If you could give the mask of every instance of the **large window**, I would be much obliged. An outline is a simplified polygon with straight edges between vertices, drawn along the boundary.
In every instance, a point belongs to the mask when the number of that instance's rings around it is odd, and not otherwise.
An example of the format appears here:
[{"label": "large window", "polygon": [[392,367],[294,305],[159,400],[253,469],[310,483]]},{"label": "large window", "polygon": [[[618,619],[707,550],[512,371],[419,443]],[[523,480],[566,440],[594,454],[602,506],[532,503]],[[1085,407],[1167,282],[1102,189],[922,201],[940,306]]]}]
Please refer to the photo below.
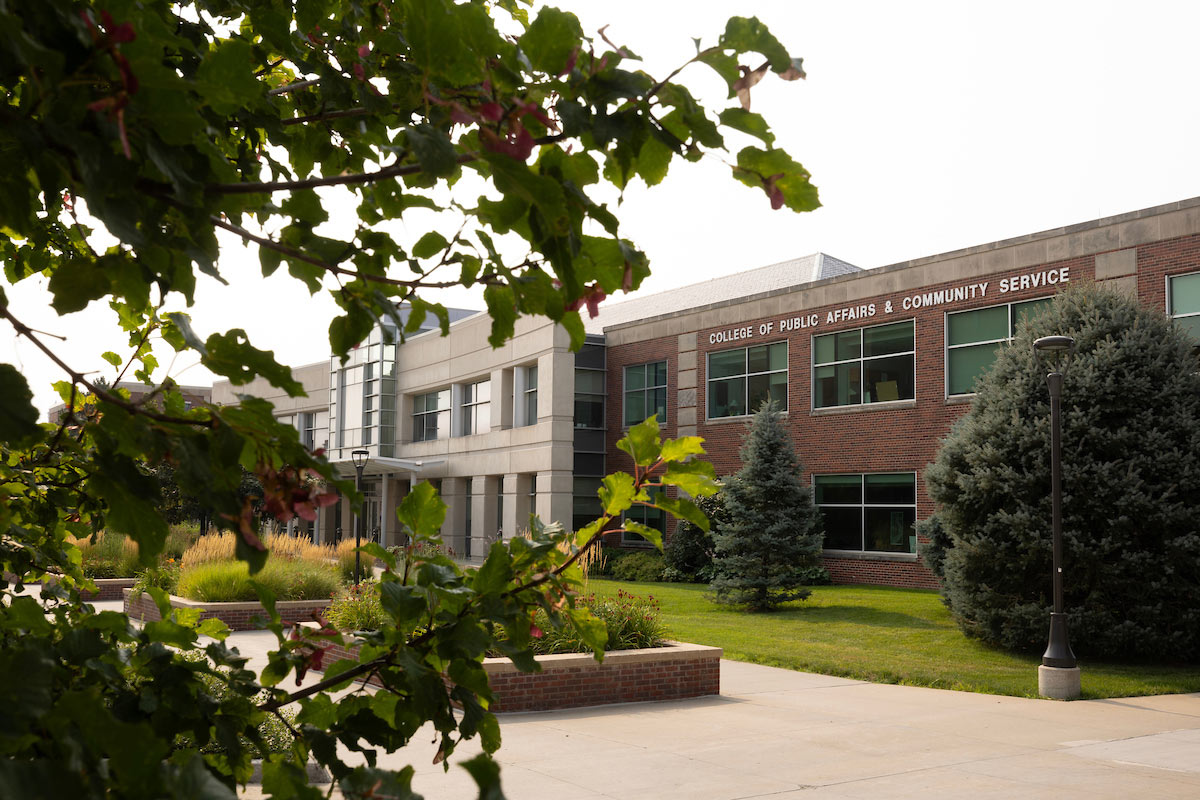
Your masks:
[{"label": "large window", "polygon": [[1178,325],[1198,343],[1200,343],[1200,272],[1169,277],[1169,303],[1170,313]]},{"label": "large window", "polygon": [[605,371],[590,369],[575,369],[574,419],[574,427],[581,428],[603,429],[605,425]]},{"label": "large window", "polygon": [[490,393],[490,379],[463,385],[462,408],[462,434],[467,435],[488,432],[491,428]]},{"label": "large window", "polygon": [[828,550],[910,553],[916,553],[915,519],[916,515],[915,473],[900,473],[818,475],[814,477],[816,502],[824,518],[825,536],[824,547]]},{"label": "large window", "polygon": [[525,367],[525,386],[520,401],[523,405],[523,425],[532,425],[537,422],[538,388],[538,366]]},{"label": "large window", "polygon": [[707,375],[708,380],[707,411],[709,419],[747,415],[754,412],[767,399],[775,400],[780,410],[787,410],[788,366],[787,341],[770,344],[709,353]]},{"label": "large window", "polygon": [[665,423],[667,418],[667,361],[656,362],[626,367],[624,373],[624,425],[628,427],[641,423],[653,414],[657,414],[659,423]]},{"label": "large window", "polygon": [[450,392],[448,388],[440,391],[415,396],[413,410],[413,442],[436,440],[448,436],[450,427]]},{"label": "large window", "polygon": [[911,399],[915,398],[914,357],[914,322],[908,321],[864,328],[813,337],[813,408],[847,406]]},{"label": "large window", "polygon": [[1052,297],[948,314],[946,314],[946,335],[947,349],[946,366],[947,376],[946,383],[948,396],[974,393],[975,382],[992,364],[999,348],[1010,341],[1015,334],[1018,323],[1041,311],[1051,302]]}]

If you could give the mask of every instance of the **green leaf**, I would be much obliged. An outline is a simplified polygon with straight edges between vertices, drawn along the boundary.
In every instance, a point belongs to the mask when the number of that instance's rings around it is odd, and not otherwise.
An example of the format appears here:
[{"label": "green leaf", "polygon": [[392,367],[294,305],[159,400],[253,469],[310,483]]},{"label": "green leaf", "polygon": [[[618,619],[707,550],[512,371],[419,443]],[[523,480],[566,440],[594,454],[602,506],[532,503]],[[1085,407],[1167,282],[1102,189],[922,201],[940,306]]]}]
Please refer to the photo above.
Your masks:
[{"label": "green leaf", "polygon": [[9,364],[0,364],[0,441],[6,442],[18,447],[32,442],[41,435],[42,431],[37,424],[39,413],[32,403],[33,396],[23,375]]},{"label": "green leaf", "polygon": [[101,356],[105,361],[116,367],[120,367],[122,363],[122,357],[118,354],[111,351],[106,351]]},{"label": "green leaf", "polygon": [[445,250],[449,244],[443,235],[435,231],[430,231],[422,236],[414,246],[412,252],[414,257],[422,259],[430,258]]},{"label": "green leaf", "polygon": [[428,610],[427,602],[423,594],[417,589],[394,580],[390,580],[379,584],[380,599],[383,609],[396,623],[399,628],[406,631],[414,629]]},{"label": "green leaf", "polygon": [[187,346],[195,350],[203,356],[207,354],[207,349],[204,343],[195,332],[190,323],[190,316],[180,312],[172,312],[165,315],[170,324],[168,327],[174,327],[178,332]]},{"label": "green leaf", "polygon": [[197,634],[191,629],[178,623],[164,619],[160,621],[152,621],[144,623],[143,630],[151,641],[160,642],[178,647],[185,648],[195,643]]},{"label": "green leaf", "polygon": [[518,315],[513,290],[508,286],[488,285],[484,291],[484,297],[492,322],[492,326],[488,341],[494,347],[499,347],[512,337],[515,331],[515,323]]},{"label": "green leaf", "polygon": [[640,175],[648,186],[654,186],[660,183],[666,177],[672,159],[675,155],[674,151],[660,140],[657,136],[651,136],[646,139],[640,151],[636,162],[638,175]]},{"label": "green leaf", "polygon": [[725,31],[720,38],[719,46],[726,49],[733,49],[738,53],[757,52],[765,56],[771,64],[772,72],[783,73],[791,67],[791,59],[786,50],[763,23],[755,17],[733,17],[728,20]]},{"label": "green leaf", "polygon": [[217,39],[217,44],[205,58],[196,74],[196,88],[202,99],[218,114],[222,116],[232,114],[246,107],[248,99],[260,95],[264,89],[255,76],[254,71],[256,64],[251,43],[241,38]]},{"label": "green leaf", "polygon": [[472,758],[459,762],[461,767],[468,771],[479,789],[478,800],[506,800],[501,788],[500,775],[500,766],[484,752]]},{"label": "green leaf", "polygon": [[297,722],[324,729],[329,727],[336,723],[338,715],[337,707],[328,695],[323,693],[301,700],[301,709],[297,715]]},{"label": "green leaf", "polygon": [[703,531],[710,531],[710,525],[708,517],[690,500],[686,498],[671,498],[660,492],[654,499],[652,505],[665,511],[676,517],[687,520]]},{"label": "green leaf", "polygon": [[623,523],[623,527],[629,532],[637,534],[641,536],[661,551],[662,549],[662,533],[658,530],[633,520],[626,519]]},{"label": "green leaf", "polygon": [[427,123],[422,123],[407,129],[406,133],[409,146],[411,147],[425,175],[436,177],[450,177],[458,167],[456,149],[447,134]]},{"label": "green leaf", "polygon": [[557,75],[563,71],[572,52],[581,45],[583,33],[579,20],[574,14],[551,7],[542,7],[529,27],[519,40],[519,45],[535,69],[550,75]]},{"label": "green leaf", "polygon": [[57,313],[66,314],[82,310],[92,301],[102,298],[110,292],[112,287],[111,278],[99,264],[91,258],[67,258],[59,262],[50,276],[48,287],[54,297],[51,303]]},{"label": "green leaf", "polygon": [[230,630],[225,622],[215,617],[202,620],[196,629],[198,634],[223,641],[229,636]]},{"label": "green leaf", "polygon": [[359,549],[364,553],[384,562],[389,569],[395,569],[397,561],[396,554],[376,542],[372,541],[363,544]]},{"label": "green leaf", "polygon": [[603,478],[601,486],[598,493],[605,513],[615,517],[620,515],[631,506],[635,493],[635,482],[632,476],[622,471],[618,471]]},{"label": "green leaf", "polygon": [[566,609],[566,614],[571,624],[579,634],[583,642],[595,652],[597,661],[602,660],[608,637],[608,631],[605,623],[594,615],[584,605]]},{"label": "green leaf", "polygon": [[703,447],[704,438],[696,436],[688,436],[664,441],[662,447],[662,460],[669,462],[682,461],[692,455],[702,455],[706,452]]},{"label": "green leaf", "polygon": [[695,460],[687,462],[673,462],[661,477],[662,484],[676,486],[688,494],[695,497],[709,496],[716,493],[719,488],[716,482],[715,471],[710,463],[702,460]]},{"label": "green leaf", "polygon": [[638,466],[648,467],[656,463],[660,456],[661,451],[659,426],[656,415],[652,415],[645,421],[636,425],[629,430],[626,436],[617,442],[617,447],[631,455]]},{"label": "green leaf", "polygon": [[513,577],[512,565],[508,550],[502,542],[494,542],[484,563],[476,574],[472,586],[478,594],[487,594],[500,592],[507,586]]},{"label": "green leaf", "polygon": [[400,522],[407,527],[417,539],[431,539],[437,537],[444,522],[447,507],[431,484],[426,480],[414,486],[401,502],[397,515]]},{"label": "green leaf", "polygon": [[28,596],[19,596],[13,598],[11,602],[0,614],[0,623],[5,629],[16,630],[24,630],[33,635],[47,635],[52,629],[43,610],[36,600]]},{"label": "green leaf", "polygon": [[233,329],[225,333],[211,334],[205,344],[207,354],[202,357],[202,363],[210,370],[229,379],[232,385],[245,385],[257,377],[263,377],[273,386],[283,389],[290,397],[306,397],[303,385],[294,379],[289,368],[280,364],[275,360],[273,351],[259,350],[251,345],[244,330]]},{"label": "green leaf", "polygon": [[741,108],[729,108],[722,111],[720,115],[720,120],[722,124],[752,135],[760,139],[768,146],[772,145],[775,139],[774,134],[770,131],[765,119],[760,115]]},{"label": "green leaf", "polygon": [[324,209],[320,198],[313,189],[301,189],[293,191],[289,197],[281,204],[283,212],[298,220],[315,227],[328,219],[328,214]]},{"label": "green leaf", "polygon": [[712,68],[726,82],[728,90],[728,97],[733,97],[735,93],[734,85],[740,77],[739,65],[737,58],[724,52],[719,48],[711,48],[698,54],[696,59]]}]

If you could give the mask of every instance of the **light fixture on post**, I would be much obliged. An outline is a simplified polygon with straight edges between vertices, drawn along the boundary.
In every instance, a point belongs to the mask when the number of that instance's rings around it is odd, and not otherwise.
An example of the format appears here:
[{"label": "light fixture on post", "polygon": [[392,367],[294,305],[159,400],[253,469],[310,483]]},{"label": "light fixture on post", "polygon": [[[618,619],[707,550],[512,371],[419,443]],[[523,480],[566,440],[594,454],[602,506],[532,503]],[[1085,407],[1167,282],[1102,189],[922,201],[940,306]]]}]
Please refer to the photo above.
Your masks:
[{"label": "light fixture on post", "polygon": [[1070,336],[1046,336],[1035,340],[1033,347],[1038,366],[1045,371],[1050,398],[1051,416],[1051,478],[1053,570],[1053,609],[1051,616],[1048,643],[1039,671],[1039,694],[1057,699],[1074,699],[1080,695],[1080,675],[1075,656],[1070,646],[1067,618],[1064,610],[1063,589],[1061,512],[1061,402],[1064,377],[1075,351],[1076,341]]},{"label": "light fixture on post", "polygon": [[[361,573],[361,555],[358,549],[361,545],[362,529],[364,521],[360,511],[356,514],[355,527],[355,564],[354,581],[356,586],[360,583]],[[356,490],[361,498],[362,492],[363,471],[368,461],[369,451],[362,449],[352,451],[352,462],[356,470]]]}]

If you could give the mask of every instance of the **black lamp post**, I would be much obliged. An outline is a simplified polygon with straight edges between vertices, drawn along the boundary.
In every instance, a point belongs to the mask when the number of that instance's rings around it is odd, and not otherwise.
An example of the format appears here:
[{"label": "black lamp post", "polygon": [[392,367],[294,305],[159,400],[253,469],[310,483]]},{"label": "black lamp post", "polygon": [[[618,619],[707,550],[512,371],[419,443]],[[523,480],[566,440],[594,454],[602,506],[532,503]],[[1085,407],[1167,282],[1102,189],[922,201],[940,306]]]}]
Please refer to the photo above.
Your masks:
[{"label": "black lamp post", "polygon": [[1068,336],[1046,336],[1036,340],[1033,346],[1038,365],[1048,371],[1046,377],[1050,397],[1051,413],[1052,527],[1053,545],[1053,603],[1047,648],[1042,659],[1042,665],[1049,667],[1073,669],[1078,665],[1069,642],[1067,619],[1064,609],[1063,590],[1061,513],[1061,399],[1064,376],[1075,350],[1075,340]]},{"label": "black lamp post", "polygon": [[[352,451],[352,462],[355,467],[357,475],[356,482],[356,489],[361,497],[362,493],[363,471],[368,461],[369,451],[360,449]],[[359,585],[361,576],[361,555],[357,548],[361,546],[362,529],[364,521],[361,513],[356,513],[355,532],[355,542],[356,546],[355,559],[355,584]]]}]

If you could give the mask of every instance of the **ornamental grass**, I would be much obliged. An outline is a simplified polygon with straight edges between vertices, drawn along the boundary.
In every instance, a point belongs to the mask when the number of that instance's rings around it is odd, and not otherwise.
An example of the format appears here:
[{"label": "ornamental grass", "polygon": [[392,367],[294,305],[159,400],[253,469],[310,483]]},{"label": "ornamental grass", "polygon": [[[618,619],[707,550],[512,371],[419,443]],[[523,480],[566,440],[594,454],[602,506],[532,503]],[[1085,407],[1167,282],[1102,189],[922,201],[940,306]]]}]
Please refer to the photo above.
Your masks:
[{"label": "ornamental grass", "polygon": [[177,592],[181,597],[202,602],[223,602],[252,601],[259,598],[253,583],[260,584],[272,592],[278,600],[330,599],[341,586],[339,575],[333,565],[281,559],[269,559],[263,569],[251,578],[247,563],[234,561],[216,561],[185,566],[179,577]]},{"label": "ornamental grass", "polygon": [[123,534],[102,531],[92,537],[70,538],[69,542],[82,551],[82,566],[85,576],[92,579],[133,577],[140,569],[139,552],[136,542]]}]

